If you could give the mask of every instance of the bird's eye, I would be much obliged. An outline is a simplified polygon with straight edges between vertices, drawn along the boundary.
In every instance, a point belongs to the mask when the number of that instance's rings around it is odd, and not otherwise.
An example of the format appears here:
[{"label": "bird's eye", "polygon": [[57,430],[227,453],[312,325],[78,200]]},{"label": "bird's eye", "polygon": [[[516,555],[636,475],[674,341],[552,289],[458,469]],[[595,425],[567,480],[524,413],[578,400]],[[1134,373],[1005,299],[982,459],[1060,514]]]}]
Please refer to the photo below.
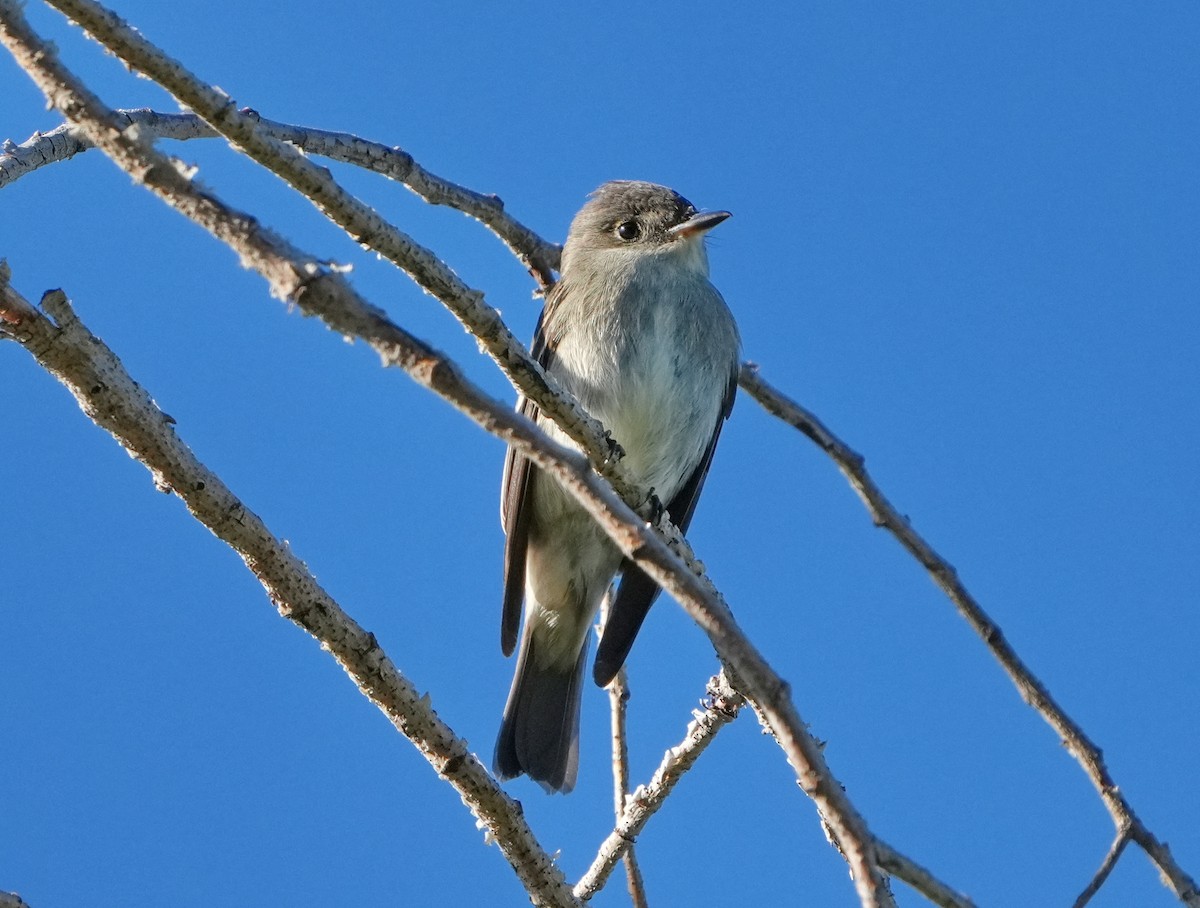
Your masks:
[{"label": "bird's eye", "polygon": [[637,239],[641,232],[640,227],[636,221],[627,221],[617,225],[616,232],[618,237],[625,241],[632,241]]}]

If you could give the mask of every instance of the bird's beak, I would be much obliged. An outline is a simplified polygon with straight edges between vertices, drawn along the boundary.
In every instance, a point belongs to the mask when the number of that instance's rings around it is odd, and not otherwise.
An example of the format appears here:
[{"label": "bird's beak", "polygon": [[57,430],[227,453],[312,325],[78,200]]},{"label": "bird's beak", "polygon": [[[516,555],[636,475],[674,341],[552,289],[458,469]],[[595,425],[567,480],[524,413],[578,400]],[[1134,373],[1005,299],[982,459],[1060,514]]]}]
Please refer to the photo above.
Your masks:
[{"label": "bird's beak", "polygon": [[710,230],[732,215],[727,211],[713,211],[711,212],[701,212],[694,215],[686,221],[671,228],[666,232],[673,238],[682,239],[700,235]]}]

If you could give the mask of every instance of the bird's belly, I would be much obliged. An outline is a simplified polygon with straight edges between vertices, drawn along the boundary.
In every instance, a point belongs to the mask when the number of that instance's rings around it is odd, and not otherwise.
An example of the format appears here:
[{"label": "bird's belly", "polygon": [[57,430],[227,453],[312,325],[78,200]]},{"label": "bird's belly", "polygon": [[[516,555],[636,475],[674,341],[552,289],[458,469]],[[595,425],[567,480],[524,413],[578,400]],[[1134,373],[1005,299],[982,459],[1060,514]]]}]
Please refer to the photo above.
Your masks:
[{"label": "bird's belly", "polygon": [[608,391],[598,394],[580,393],[584,406],[606,426],[625,452],[622,463],[636,482],[653,490],[664,503],[674,497],[700,461],[717,424],[725,391],[725,381],[717,377],[717,369],[708,364],[697,367],[682,360],[650,355],[638,360],[624,362],[609,382],[600,384]]},{"label": "bird's belly", "polygon": [[[551,369],[592,415],[601,421],[626,453],[622,463],[636,482],[653,489],[661,501],[669,503],[699,464],[719,422],[737,350],[737,332],[720,296],[705,284],[704,288],[684,294],[668,304],[672,294],[655,285],[643,287],[610,310],[602,309],[564,333]],[[630,300],[658,299],[654,305],[634,304]]]}]

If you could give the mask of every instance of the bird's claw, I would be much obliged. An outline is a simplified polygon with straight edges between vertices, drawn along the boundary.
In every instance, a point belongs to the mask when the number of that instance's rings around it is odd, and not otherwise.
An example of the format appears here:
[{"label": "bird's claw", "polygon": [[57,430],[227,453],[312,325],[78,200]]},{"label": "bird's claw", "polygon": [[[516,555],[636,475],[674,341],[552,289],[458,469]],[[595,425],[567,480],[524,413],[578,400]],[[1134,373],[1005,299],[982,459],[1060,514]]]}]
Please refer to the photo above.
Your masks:
[{"label": "bird's claw", "polygon": [[606,431],[604,437],[608,449],[606,456],[606,462],[613,463],[619,460],[625,456],[625,451],[617,441],[612,436],[610,432]]},{"label": "bird's claw", "polygon": [[657,526],[666,511],[665,507],[652,487],[648,493],[647,500],[643,508],[648,523],[653,526]]}]

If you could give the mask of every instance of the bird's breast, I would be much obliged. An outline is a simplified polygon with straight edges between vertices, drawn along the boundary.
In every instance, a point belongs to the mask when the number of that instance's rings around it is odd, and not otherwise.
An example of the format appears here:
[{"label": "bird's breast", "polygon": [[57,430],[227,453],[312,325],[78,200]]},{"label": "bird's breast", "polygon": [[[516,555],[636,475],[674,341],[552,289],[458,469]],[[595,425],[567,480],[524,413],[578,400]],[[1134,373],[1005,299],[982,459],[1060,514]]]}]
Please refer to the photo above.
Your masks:
[{"label": "bird's breast", "polygon": [[738,351],[737,333],[731,315],[717,291],[706,281],[674,281],[632,283],[608,302],[577,313],[570,331],[565,331],[555,352],[554,372],[593,415],[601,420],[625,451],[625,465],[639,482],[654,489],[661,499],[669,502],[698,464],[718,423]]}]

